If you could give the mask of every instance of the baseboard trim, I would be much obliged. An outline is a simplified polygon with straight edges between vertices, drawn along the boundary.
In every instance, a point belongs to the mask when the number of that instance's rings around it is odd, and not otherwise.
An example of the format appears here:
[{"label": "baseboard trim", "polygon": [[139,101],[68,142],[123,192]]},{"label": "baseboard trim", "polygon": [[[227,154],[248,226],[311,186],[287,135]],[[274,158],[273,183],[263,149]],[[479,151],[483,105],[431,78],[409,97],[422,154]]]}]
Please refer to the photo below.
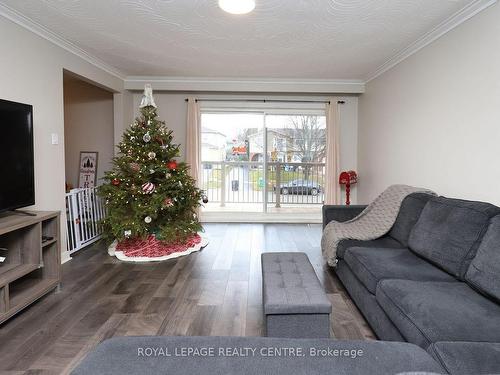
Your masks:
[{"label": "baseboard trim", "polygon": [[200,218],[202,223],[283,223],[306,224],[321,224],[322,219],[320,214],[285,214],[281,213],[277,214],[267,213],[269,214],[259,213],[242,213],[236,212],[232,213],[224,212],[219,213],[217,212],[209,212],[207,213],[202,213]]}]

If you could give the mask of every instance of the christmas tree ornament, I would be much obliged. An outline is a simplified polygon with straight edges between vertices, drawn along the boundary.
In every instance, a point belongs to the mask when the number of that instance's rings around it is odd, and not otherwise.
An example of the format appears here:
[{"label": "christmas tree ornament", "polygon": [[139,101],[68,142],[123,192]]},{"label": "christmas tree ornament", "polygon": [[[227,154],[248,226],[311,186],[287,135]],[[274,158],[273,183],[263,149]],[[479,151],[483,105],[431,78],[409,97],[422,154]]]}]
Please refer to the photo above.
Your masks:
[{"label": "christmas tree ornament", "polygon": [[166,164],[166,166],[167,168],[172,170],[176,170],[178,166],[177,162],[174,160],[170,161]]},{"label": "christmas tree ornament", "polygon": [[165,175],[165,176],[167,179],[171,177],[173,175],[171,173],[167,172]]},{"label": "christmas tree ornament", "polygon": [[129,237],[131,236],[132,232],[131,230],[125,230],[124,232],[124,236],[128,238]]},{"label": "christmas tree ornament", "polygon": [[112,185],[117,186],[119,186],[121,182],[119,179],[115,178],[112,180]]},{"label": "christmas tree ornament", "polygon": [[144,142],[149,143],[151,140],[151,136],[148,131],[145,135],[144,133],[143,140]]},{"label": "christmas tree ornament", "polygon": [[140,164],[136,162],[133,162],[129,164],[129,166],[131,170],[131,171],[135,172],[139,172],[140,170]]},{"label": "christmas tree ornament", "polygon": [[149,172],[150,174],[154,174],[155,172],[155,170],[154,169],[150,169]]},{"label": "christmas tree ornament", "polygon": [[155,185],[153,183],[149,182],[142,184],[142,191],[146,194],[152,194],[155,190]]},{"label": "christmas tree ornament", "polygon": [[154,100],[152,87],[150,84],[146,84],[144,89],[144,93],[142,97],[141,102],[139,108],[144,108],[150,106],[156,108],[158,108],[157,107]]},{"label": "christmas tree ornament", "polygon": [[164,202],[163,200],[163,205],[166,207],[172,207],[174,204],[171,198],[165,198]]},{"label": "christmas tree ornament", "polygon": [[146,216],[144,219],[145,223],[150,224],[152,222],[152,218],[150,216]]},{"label": "christmas tree ornament", "polygon": [[205,194],[202,199],[203,203],[205,203],[205,204],[209,202],[207,201],[209,201],[207,196]]},{"label": "christmas tree ornament", "polygon": [[148,157],[151,161],[152,160],[156,158],[156,153],[152,151],[148,153]]}]

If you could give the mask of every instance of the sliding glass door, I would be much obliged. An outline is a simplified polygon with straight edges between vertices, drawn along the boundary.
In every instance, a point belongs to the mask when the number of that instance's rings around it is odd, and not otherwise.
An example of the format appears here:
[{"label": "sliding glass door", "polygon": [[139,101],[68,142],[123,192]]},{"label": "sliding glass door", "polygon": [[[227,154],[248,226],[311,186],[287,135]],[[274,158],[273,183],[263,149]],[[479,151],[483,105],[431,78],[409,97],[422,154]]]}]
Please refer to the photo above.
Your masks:
[{"label": "sliding glass door", "polygon": [[204,210],[223,212],[271,212],[298,211],[310,208],[319,209],[323,201],[326,145],[326,131],[324,110],[282,110],[250,111],[219,110],[203,111],[201,115],[202,179],[201,188],[205,190],[209,201]]}]

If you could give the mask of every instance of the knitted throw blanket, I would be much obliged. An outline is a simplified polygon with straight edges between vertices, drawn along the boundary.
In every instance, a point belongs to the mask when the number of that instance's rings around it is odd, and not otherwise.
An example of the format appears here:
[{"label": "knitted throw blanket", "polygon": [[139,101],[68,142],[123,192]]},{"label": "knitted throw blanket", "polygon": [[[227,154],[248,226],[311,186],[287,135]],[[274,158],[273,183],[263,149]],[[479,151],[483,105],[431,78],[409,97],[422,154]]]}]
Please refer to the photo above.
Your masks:
[{"label": "knitted throw blanket", "polygon": [[383,192],[364,210],[357,217],[345,222],[338,222],[332,221],[325,227],[321,241],[321,245],[323,256],[330,266],[335,266],[337,263],[336,253],[339,242],[346,239],[367,240],[372,240],[380,237],[389,232],[396,220],[402,202],[407,195],[418,192],[427,193],[435,195],[435,193],[429,190],[405,185],[392,185]]}]

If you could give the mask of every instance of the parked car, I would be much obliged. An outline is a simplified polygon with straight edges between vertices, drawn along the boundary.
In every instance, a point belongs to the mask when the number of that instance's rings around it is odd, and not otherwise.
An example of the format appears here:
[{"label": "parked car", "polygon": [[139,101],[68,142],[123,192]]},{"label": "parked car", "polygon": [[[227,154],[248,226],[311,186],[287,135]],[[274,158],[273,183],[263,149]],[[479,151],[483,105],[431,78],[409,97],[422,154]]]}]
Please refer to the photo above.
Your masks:
[{"label": "parked car", "polygon": [[[293,180],[288,182],[280,184],[280,190],[281,194],[285,195],[290,194],[307,195],[311,195],[315,196],[322,192],[322,187],[317,183],[312,181],[306,180]],[[277,187],[274,187],[275,192]]]}]

